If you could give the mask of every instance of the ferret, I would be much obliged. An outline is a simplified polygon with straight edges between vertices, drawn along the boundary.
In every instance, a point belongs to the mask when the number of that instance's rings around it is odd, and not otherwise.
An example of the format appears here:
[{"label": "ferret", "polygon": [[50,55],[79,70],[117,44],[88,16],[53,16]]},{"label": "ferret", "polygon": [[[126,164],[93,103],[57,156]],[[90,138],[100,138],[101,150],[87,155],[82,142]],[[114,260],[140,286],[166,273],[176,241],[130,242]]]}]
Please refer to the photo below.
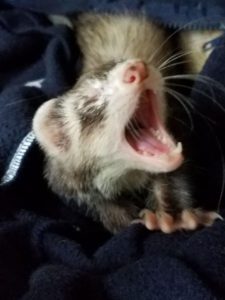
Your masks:
[{"label": "ferret", "polygon": [[215,212],[194,208],[192,190],[186,175],[175,171],[180,169],[185,159],[181,141],[177,140],[167,127],[168,111],[168,103],[164,90],[165,77],[166,73],[160,69],[160,64],[172,52],[164,30],[144,16],[86,13],[77,17],[73,24],[79,46],[83,55],[83,65],[80,76],[73,87],[66,93],[41,105],[33,118],[33,129],[37,140],[45,156],[45,176],[52,190],[69,203],[74,200],[78,205],[85,205],[92,217],[101,222],[108,231],[116,233],[133,223],[140,222],[149,230],[160,230],[165,233],[170,233],[180,229],[193,230],[200,226],[209,226],[220,216]]}]

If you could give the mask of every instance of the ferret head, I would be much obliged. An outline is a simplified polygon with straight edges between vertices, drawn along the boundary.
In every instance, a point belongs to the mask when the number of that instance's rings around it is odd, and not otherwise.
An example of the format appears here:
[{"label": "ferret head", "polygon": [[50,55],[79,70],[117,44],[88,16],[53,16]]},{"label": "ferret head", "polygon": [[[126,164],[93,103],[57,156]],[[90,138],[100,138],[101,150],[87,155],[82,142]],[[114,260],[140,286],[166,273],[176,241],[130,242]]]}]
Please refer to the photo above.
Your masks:
[{"label": "ferret head", "polygon": [[139,170],[154,173],[168,172],[177,168],[182,162],[181,144],[176,142],[166,129],[166,104],[163,92],[163,79],[160,73],[152,66],[148,66],[142,61],[136,59],[105,65],[100,69],[82,75],[72,90],[60,98],[48,101],[41,106],[34,117],[33,128],[38,141],[49,159],[54,160],[72,170],[85,166],[97,164],[97,169],[101,170],[106,177],[120,176],[131,170]]}]

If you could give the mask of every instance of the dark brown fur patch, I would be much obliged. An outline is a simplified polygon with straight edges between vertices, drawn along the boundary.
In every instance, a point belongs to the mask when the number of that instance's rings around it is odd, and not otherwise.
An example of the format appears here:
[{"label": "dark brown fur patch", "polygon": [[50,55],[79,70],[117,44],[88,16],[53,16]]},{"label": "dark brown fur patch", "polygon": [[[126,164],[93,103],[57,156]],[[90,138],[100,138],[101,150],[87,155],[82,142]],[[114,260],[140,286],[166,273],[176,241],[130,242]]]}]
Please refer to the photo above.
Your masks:
[{"label": "dark brown fur patch", "polygon": [[90,165],[86,165],[82,166],[82,168],[76,170],[73,174],[73,179],[75,183],[76,181],[77,190],[81,191],[83,193],[87,193],[91,191],[89,190],[93,188],[93,178],[98,175],[98,171],[93,163],[91,166]]},{"label": "dark brown fur patch", "polygon": [[84,103],[82,107],[78,109],[77,110],[81,123],[81,130],[82,132],[86,131],[90,132],[105,119],[105,115],[106,103],[105,101],[101,106],[99,106],[95,104],[98,100],[97,96],[92,98],[87,98],[87,100],[83,99]]},{"label": "dark brown fur patch", "polygon": [[153,184],[156,188],[154,195],[155,196],[156,206],[154,210],[158,211],[162,211],[170,214],[175,216],[176,214],[189,207],[191,203],[190,192],[187,186],[187,182],[186,181],[179,172],[174,172],[173,176],[165,174],[156,175],[153,180]]}]

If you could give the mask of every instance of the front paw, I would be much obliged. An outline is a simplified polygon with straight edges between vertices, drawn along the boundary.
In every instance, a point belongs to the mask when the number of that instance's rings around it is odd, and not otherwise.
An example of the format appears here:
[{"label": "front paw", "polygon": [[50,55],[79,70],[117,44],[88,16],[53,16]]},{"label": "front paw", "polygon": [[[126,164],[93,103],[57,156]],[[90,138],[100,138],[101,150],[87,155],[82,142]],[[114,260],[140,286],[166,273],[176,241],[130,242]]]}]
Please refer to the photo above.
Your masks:
[{"label": "front paw", "polygon": [[194,230],[201,226],[211,226],[216,219],[223,219],[218,213],[211,211],[205,211],[198,209],[184,209],[180,214],[172,215],[164,211],[158,211],[154,212],[147,209],[143,209],[139,215],[141,224],[144,224],[147,229],[152,230],[160,230],[165,233],[171,233],[175,231],[183,229],[186,230]]}]

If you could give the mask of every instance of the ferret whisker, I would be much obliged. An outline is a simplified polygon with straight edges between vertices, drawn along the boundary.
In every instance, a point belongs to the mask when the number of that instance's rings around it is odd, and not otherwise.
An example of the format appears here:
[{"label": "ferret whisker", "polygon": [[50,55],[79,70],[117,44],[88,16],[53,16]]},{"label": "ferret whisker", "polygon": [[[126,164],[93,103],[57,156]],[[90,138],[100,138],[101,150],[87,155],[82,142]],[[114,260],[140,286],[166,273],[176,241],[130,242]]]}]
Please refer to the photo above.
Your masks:
[{"label": "ferret whisker", "polygon": [[190,122],[190,126],[191,132],[194,128],[194,126],[193,119],[190,112],[188,108],[184,102],[184,99],[182,99],[181,94],[176,92],[172,89],[166,87],[164,88],[165,92],[166,92],[176,99],[182,106],[187,114],[188,117]]},{"label": "ferret whisker", "polygon": [[135,124],[136,128],[140,128],[140,125],[137,120],[136,117],[133,117],[133,123]]},{"label": "ferret whisker", "polygon": [[173,115],[173,119],[177,121],[181,124],[183,125],[181,126],[184,126],[189,129],[189,126],[185,123],[187,122],[185,122],[179,118],[178,118],[174,116]]},{"label": "ferret whisker", "polygon": [[163,46],[164,46],[176,35],[183,30],[189,26],[202,20],[203,19],[205,18],[203,17],[201,18],[199,18],[191,21],[178,28],[178,29],[174,31],[165,39],[163,43],[162,42],[158,48],[156,48],[156,49],[151,56],[150,58],[151,62],[157,54],[162,50]]},{"label": "ferret whisker", "polygon": [[191,62],[191,60],[183,60],[185,61],[181,61],[176,63],[165,65],[164,67],[160,68],[160,71],[173,67],[179,65],[183,65]]},{"label": "ferret whisker", "polygon": [[184,79],[196,81],[199,81],[203,83],[210,83],[214,85],[223,92],[225,93],[225,89],[224,85],[208,76],[200,74],[177,74],[175,75],[165,76],[164,78],[165,80],[174,79]]},{"label": "ferret whisker", "polygon": [[173,89],[169,89],[172,90],[174,94],[178,95],[190,108],[195,111],[195,108],[193,104],[190,102],[193,102],[188,100],[192,100],[190,98]]},{"label": "ferret whisker", "polygon": [[158,66],[159,70],[162,70],[163,67],[170,63],[179,59],[192,53],[193,53],[193,51],[189,51],[183,52],[185,51],[181,51],[179,52],[174,55],[173,55],[166,60]]},{"label": "ferret whisker", "polygon": [[[201,90],[194,87],[192,87],[188,85],[172,83],[168,83],[170,84],[167,86],[172,86],[185,88],[190,90],[191,91],[195,91],[200,94],[209,99],[210,101],[211,99],[213,103],[216,103],[215,98],[216,97],[211,97],[207,94],[201,91]],[[216,124],[216,121],[214,121],[207,116],[201,113],[197,110],[196,111],[197,113],[206,119],[213,124]],[[193,104],[194,106],[194,102],[191,97],[187,97]],[[195,108],[196,110],[196,107]]]},{"label": "ferret whisker", "polygon": [[213,121],[203,114],[197,110],[192,99],[189,97],[180,93],[180,92],[173,90],[174,93],[181,97],[181,98],[192,110],[196,112],[202,117],[208,119],[208,121],[212,122],[213,124]]},{"label": "ferret whisker", "polygon": [[133,129],[131,125],[129,125],[128,128],[131,134],[134,138],[136,140],[138,140],[138,136],[134,129],[134,127]]},{"label": "ferret whisker", "polygon": [[[175,60],[178,58],[176,57],[180,58],[178,57],[187,51],[178,51],[176,52],[172,53],[174,54],[168,53],[167,53],[160,59],[159,60],[157,66],[157,68],[159,68],[165,63],[167,63],[174,59]],[[174,51],[176,51],[175,49]]]},{"label": "ferret whisker", "polygon": [[[46,95],[44,94],[42,95],[40,95],[28,97],[24,99],[18,98],[11,99],[11,101],[5,104],[5,107],[7,107],[23,103],[29,101],[42,99],[45,100],[47,99],[48,100]],[[63,94],[64,93],[72,87],[70,86],[66,86],[62,88],[62,90],[60,94]]]},{"label": "ferret whisker", "polygon": [[8,107],[23,103],[29,101],[43,99],[45,99],[45,96],[44,95],[41,95],[37,96],[29,97],[25,99],[18,98],[14,98],[12,101],[5,104],[4,107]]},{"label": "ferret whisker", "polygon": [[140,135],[136,129],[135,129],[134,125],[130,122],[127,127],[129,127],[127,128],[131,131],[130,132],[134,138],[134,139],[138,141],[140,137]]},{"label": "ferret whisker", "polygon": [[[213,90],[212,89],[213,87],[218,89],[220,91],[225,94],[225,88],[222,84],[215,80],[207,76],[202,75],[186,74],[181,74],[177,75],[165,76],[164,79],[165,81],[171,79],[181,79],[194,80],[207,84],[207,87],[210,88],[212,94],[214,94]],[[225,107],[215,100],[215,97],[213,97],[214,102],[221,110],[225,112]],[[211,85],[209,85],[210,82]]]},{"label": "ferret whisker", "polygon": [[[177,50],[177,49],[173,50],[175,51],[174,54],[168,53],[167,53],[160,58],[157,62],[157,63],[156,67],[158,68],[160,64],[162,64],[165,60],[170,59],[171,56],[174,56],[178,54],[179,53],[177,52],[182,52]],[[147,62],[149,64],[151,64],[150,58]]]},{"label": "ferret whisker", "polygon": [[[200,116],[205,119],[209,122],[215,125],[216,123],[217,122],[211,119],[206,115],[199,111],[196,107],[194,102],[192,98],[187,96],[181,95],[186,98],[188,102],[186,102],[190,105],[192,103],[193,103],[192,107],[195,112]],[[177,84],[172,84],[172,83],[168,86],[173,86],[186,88],[191,90],[195,90],[199,93],[205,96],[211,100],[212,100],[213,102],[214,98],[210,97],[204,93],[202,93],[197,89],[191,88],[193,87]],[[177,90],[176,92],[178,93]]]}]

